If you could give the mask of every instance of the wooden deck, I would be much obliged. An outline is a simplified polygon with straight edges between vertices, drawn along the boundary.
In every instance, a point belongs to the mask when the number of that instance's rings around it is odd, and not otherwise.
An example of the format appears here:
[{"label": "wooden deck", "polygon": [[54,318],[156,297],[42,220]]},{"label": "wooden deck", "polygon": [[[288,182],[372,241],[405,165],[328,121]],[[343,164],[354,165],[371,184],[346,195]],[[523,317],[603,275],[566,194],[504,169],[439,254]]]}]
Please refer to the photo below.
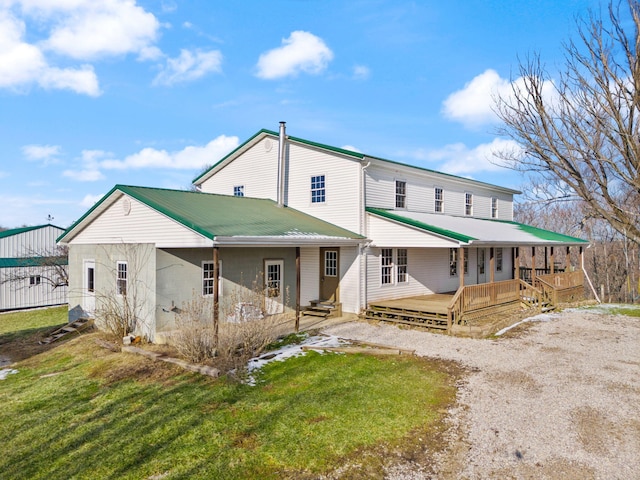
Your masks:
[{"label": "wooden deck", "polygon": [[397,299],[371,302],[366,312],[366,318],[372,320],[390,321],[433,328],[446,331],[449,327],[448,322],[448,308],[453,298],[454,294],[433,294],[429,295],[414,296]]}]

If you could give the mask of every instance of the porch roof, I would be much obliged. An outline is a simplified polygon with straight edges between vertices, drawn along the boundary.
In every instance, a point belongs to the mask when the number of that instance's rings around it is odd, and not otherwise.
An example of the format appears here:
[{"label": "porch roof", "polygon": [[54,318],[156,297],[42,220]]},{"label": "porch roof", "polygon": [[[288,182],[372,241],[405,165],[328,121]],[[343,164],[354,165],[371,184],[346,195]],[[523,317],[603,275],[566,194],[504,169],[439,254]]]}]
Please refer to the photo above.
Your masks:
[{"label": "porch roof", "polygon": [[481,246],[502,245],[506,246],[563,245],[583,245],[589,243],[586,240],[531,226],[511,221],[470,217],[462,217],[430,213],[407,211],[397,211],[368,207],[366,211],[370,214],[416,228],[427,233],[457,241],[462,246],[468,245]]},{"label": "porch roof", "polygon": [[286,207],[278,207],[275,201],[267,199],[260,199],[177,190],[132,186],[116,185],[82,217],[64,232],[56,241],[65,243],[71,241],[73,237],[111,206],[122,194],[133,198],[172,220],[206,238],[212,240],[214,244],[306,244],[330,241],[334,243],[346,242],[355,243],[365,239],[362,236],[294,209]]}]

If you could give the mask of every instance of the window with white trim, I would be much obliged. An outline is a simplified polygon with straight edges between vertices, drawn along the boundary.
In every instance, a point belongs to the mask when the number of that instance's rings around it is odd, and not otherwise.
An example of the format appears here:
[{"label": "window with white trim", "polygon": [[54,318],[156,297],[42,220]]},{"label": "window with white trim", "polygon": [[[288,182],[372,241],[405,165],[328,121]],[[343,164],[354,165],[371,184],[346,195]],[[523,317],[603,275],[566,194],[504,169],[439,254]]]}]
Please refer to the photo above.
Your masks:
[{"label": "window with white trim", "polygon": [[389,248],[382,248],[381,251],[381,285],[388,285],[393,283],[393,249]]},{"label": "window with white trim", "polygon": [[491,200],[491,218],[498,218],[498,200],[496,197],[492,197]]},{"label": "window with white trim", "polygon": [[467,216],[473,215],[473,195],[470,193],[465,193],[465,215],[469,215]]},{"label": "window with white trim", "polygon": [[408,250],[403,248],[404,249],[397,249],[396,254],[396,261],[397,283],[404,283],[408,282]]},{"label": "window with white trim", "polygon": [[389,285],[402,283],[406,283],[409,281],[408,272],[408,249],[401,249],[383,248],[381,251],[381,285]]},{"label": "window with white trim", "polygon": [[503,249],[501,248],[496,248],[495,251],[495,262],[496,272],[502,272],[503,268]]},{"label": "window with white trim", "polygon": [[[213,267],[215,262],[208,260],[202,262],[202,296],[208,296],[213,295],[214,291],[214,271]],[[221,297],[222,293],[222,263],[223,262],[219,261],[218,268],[219,269],[218,276],[219,279],[218,292]]]},{"label": "window with white trim", "polygon": [[233,195],[237,197],[244,197],[244,185],[238,185],[233,187]]},{"label": "window with white trim", "polygon": [[128,277],[127,266],[128,268],[127,262],[119,261],[117,262],[116,279],[116,293],[119,295],[127,295],[127,281]]},{"label": "window with white trim", "polygon": [[[456,276],[458,273],[458,253],[459,249],[455,248],[449,248],[449,268],[450,276]],[[464,274],[468,274],[468,249],[463,249],[463,270]]]},{"label": "window with white trim", "polygon": [[406,208],[406,182],[397,180],[395,182],[395,204],[396,208],[402,208],[402,209]]},{"label": "window with white trim", "polygon": [[34,286],[42,284],[41,283],[41,276],[39,275],[31,275],[29,279],[29,282],[30,286]]},{"label": "window with white trim", "polygon": [[311,176],[311,203],[326,203],[326,190],[325,175],[320,175],[316,176]]},{"label": "window with white trim", "polygon": [[435,187],[434,192],[434,211],[437,213],[443,213],[444,211],[444,194],[443,189],[439,187]]}]

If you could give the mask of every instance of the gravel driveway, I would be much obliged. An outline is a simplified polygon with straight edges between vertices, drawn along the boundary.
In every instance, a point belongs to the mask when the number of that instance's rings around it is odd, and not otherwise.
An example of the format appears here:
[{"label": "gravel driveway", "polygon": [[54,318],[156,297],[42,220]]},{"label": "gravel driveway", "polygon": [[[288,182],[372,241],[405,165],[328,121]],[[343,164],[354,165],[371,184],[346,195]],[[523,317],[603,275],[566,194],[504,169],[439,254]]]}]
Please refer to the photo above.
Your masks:
[{"label": "gravel driveway", "polygon": [[[561,313],[536,317],[538,321],[512,331],[504,338],[493,340],[474,340],[399,328],[392,325],[373,325],[362,322],[352,322],[327,328],[324,332],[345,338],[416,350],[417,355],[454,360],[468,367],[469,373],[460,386],[457,405],[449,412],[449,443],[446,452],[435,460],[438,479],[640,479],[640,319],[588,310],[568,310]],[[390,473],[390,478],[425,478],[419,465],[403,465]]]}]

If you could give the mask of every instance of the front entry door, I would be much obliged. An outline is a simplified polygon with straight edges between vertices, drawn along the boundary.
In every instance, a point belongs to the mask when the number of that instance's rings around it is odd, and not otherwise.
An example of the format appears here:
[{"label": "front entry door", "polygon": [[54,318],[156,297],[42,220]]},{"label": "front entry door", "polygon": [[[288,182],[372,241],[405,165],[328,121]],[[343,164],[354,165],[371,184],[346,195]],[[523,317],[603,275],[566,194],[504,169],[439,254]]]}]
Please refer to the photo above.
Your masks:
[{"label": "front entry door", "polygon": [[339,248],[335,247],[336,248],[320,248],[320,301],[326,301],[339,302]]},{"label": "front entry door", "polygon": [[486,283],[486,249],[482,248],[477,248],[477,284]]}]

